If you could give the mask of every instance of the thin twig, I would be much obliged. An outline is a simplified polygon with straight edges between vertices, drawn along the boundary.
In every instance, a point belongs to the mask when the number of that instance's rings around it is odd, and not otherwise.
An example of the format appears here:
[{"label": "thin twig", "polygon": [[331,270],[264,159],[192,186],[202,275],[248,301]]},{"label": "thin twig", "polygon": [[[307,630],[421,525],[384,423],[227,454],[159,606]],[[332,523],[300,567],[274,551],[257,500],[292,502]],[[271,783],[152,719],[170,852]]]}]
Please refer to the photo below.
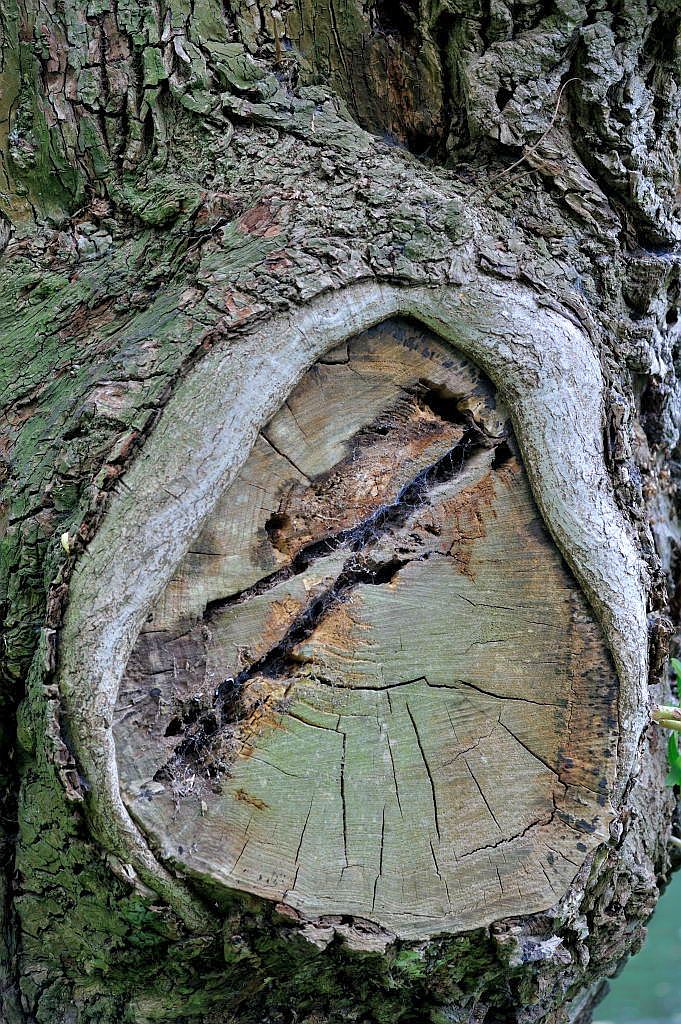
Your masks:
[{"label": "thin twig", "polygon": [[[561,99],[564,91],[569,84],[575,81],[583,81],[580,77],[574,76],[562,83],[559,89],[553,114],[547,128],[533,145],[524,150],[521,156],[512,164],[508,167],[503,169],[491,178],[487,185],[492,184],[510,173],[531,155],[536,152],[548,135],[554,126],[558,115]],[[494,187],[482,196],[483,200],[487,200],[495,191]]]}]

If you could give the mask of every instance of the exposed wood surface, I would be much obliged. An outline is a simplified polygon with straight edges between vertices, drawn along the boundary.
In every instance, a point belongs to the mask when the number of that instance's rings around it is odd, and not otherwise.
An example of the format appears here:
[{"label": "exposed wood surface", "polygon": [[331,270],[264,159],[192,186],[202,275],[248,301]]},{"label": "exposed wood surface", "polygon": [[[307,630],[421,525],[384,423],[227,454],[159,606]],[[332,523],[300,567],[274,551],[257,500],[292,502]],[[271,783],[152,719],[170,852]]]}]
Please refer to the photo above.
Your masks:
[{"label": "exposed wood surface", "polygon": [[505,412],[479,371],[433,336],[404,322],[390,321],[352,340],[314,366],[260,435],[236,482],[225,494],[148,619],[131,659],[116,710],[115,739],[123,795],[131,812],[163,856],[189,873],[278,900],[307,918],[353,915],[406,937],[458,930],[550,906],[563,895],[589,850],[606,836],[617,739],[617,679],[599,627],[536,511]]}]

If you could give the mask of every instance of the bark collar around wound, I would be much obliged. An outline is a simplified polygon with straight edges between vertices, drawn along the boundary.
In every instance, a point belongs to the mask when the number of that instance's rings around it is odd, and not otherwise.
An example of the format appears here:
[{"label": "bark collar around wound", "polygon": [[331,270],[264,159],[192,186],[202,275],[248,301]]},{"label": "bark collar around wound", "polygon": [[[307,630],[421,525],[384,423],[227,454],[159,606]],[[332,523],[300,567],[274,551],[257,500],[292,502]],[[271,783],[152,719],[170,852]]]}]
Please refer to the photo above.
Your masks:
[{"label": "bark collar around wound", "polygon": [[536,501],[554,539],[596,611],[615,661],[620,681],[621,736],[618,752],[618,787],[611,797],[616,803],[634,767],[639,738],[647,718],[647,629],[643,565],[631,530],[616,505],[605,464],[602,436],[603,382],[598,358],[587,335],[557,313],[538,306],[531,294],[515,285],[478,279],[459,289],[403,288],[366,282],[320,297],[240,338],[234,346],[214,349],[179,386],[150,439],[128,473],[87,553],[74,572],[63,632],[59,681],[63,707],[82,772],[90,784],[89,812],[92,829],[104,846],[131,866],[193,928],[203,928],[205,918],[192,894],[160,865],[121,800],[111,725],[119,684],[145,616],[208,515],[246,459],[258,433],[311,365],[333,346],[389,317],[408,316],[424,324],[487,372],[510,411]]}]

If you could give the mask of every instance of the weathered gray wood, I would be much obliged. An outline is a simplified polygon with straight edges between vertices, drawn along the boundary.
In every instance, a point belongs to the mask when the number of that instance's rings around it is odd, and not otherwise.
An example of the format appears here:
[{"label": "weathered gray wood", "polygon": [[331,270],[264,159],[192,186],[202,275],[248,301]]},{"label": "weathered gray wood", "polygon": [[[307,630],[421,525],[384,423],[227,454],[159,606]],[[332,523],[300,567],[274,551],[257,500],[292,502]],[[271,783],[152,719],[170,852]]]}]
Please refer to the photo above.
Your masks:
[{"label": "weathered gray wood", "polygon": [[599,627],[537,513],[505,414],[479,372],[431,335],[396,322],[349,341],[346,357],[315,364],[262,432],[235,482],[223,496],[148,618],[121,689],[114,732],[122,792],[131,814],[166,860],[192,875],[268,897],[299,916],[319,943],[326,944],[346,914],[374,924],[349,940],[362,948],[381,948],[395,935],[410,938],[477,927],[509,915],[544,910],[562,898],[588,852],[607,837],[617,729],[618,682]]}]

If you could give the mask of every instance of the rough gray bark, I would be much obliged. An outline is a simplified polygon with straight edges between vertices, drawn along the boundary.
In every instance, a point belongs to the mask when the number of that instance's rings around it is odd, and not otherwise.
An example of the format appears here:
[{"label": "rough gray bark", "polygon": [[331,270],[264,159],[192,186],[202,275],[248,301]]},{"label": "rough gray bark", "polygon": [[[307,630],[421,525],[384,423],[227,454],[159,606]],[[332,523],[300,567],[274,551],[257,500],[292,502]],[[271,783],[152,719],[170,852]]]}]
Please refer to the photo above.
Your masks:
[{"label": "rough gray bark", "polygon": [[[650,703],[667,697],[667,650],[678,616],[678,309],[679,14],[671,0],[507,4],[251,2],[41,4],[12,0],[3,6],[0,75],[3,422],[2,660],[3,886],[0,980],[2,1017],[13,1024],[69,1022],[351,1021],[586,1021],[604,977],[638,944],[667,873],[674,800],[664,788],[664,737],[647,725]],[[335,345],[390,316],[405,316],[434,331],[484,370],[505,400],[542,519],[600,623],[619,675],[617,765],[608,787],[609,825],[593,832],[568,890],[538,911],[368,947],[351,916],[324,928],[267,899],[187,876],[186,867],[154,850],[120,798],[111,725],[118,684],[144,619],[243,462],[257,435],[311,365]]]}]

